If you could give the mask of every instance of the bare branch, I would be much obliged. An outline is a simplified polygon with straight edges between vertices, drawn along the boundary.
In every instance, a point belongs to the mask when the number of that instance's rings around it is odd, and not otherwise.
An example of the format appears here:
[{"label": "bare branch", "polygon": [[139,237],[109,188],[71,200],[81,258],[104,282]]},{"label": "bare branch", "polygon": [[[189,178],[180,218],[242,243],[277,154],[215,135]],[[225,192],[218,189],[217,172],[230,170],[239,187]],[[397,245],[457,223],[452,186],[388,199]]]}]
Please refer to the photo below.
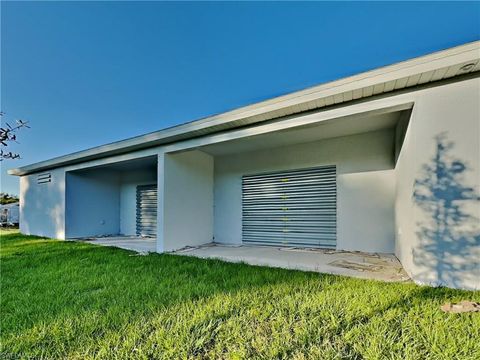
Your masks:
[{"label": "bare branch", "polygon": [[[0,127],[0,145],[3,147],[7,147],[9,142],[13,141],[17,143],[17,137],[15,133],[18,130],[22,128],[30,128],[28,121],[24,121],[19,119],[15,121],[16,125],[12,127],[7,121],[4,127]],[[7,159],[20,159],[20,155],[16,153],[6,152],[1,148],[0,157],[0,161]],[[0,117],[4,117],[6,112],[0,111]]]}]

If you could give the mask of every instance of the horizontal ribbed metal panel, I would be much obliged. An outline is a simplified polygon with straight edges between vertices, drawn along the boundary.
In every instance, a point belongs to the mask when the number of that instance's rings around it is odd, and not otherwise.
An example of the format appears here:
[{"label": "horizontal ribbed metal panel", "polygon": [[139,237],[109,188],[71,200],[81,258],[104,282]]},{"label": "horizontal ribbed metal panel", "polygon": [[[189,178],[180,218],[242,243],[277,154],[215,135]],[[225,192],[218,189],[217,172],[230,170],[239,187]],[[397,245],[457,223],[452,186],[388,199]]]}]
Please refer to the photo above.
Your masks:
[{"label": "horizontal ribbed metal panel", "polygon": [[156,237],[157,233],[157,185],[142,185],[137,187],[137,197],[136,204],[137,202],[136,213],[136,232],[138,236],[147,236]]},{"label": "horizontal ribbed metal panel", "polygon": [[325,166],[315,168],[287,171],[264,174],[243,176],[242,183],[242,232],[243,242],[247,244],[304,247],[319,247],[336,248],[336,205],[337,199],[336,190],[336,166]]}]

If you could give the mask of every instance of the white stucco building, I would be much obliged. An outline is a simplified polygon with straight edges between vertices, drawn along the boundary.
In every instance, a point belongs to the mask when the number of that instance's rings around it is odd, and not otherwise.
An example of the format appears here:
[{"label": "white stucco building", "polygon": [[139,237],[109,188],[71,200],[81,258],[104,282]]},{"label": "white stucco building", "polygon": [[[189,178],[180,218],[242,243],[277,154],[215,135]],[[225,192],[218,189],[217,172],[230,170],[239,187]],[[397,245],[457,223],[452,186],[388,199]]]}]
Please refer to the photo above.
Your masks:
[{"label": "white stucco building", "polygon": [[331,248],[395,254],[411,277],[419,283],[480,290],[480,42],[475,42],[311,88],[189,123],[11,170],[11,174],[20,176],[20,226],[23,233],[64,239],[104,235],[146,235],[156,237],[156,251],[163,252],[213,242],[217,243]]}]

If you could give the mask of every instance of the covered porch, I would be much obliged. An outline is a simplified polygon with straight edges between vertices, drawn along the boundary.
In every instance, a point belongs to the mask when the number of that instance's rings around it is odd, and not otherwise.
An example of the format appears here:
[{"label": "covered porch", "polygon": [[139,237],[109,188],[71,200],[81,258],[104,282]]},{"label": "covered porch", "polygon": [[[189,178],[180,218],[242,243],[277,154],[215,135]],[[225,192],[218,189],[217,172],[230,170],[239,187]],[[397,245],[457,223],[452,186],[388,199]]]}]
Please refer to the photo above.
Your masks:
[{"label": "covered porch", "polygon": [[89,241],[93,243],[121,247],[131,250],[148,252],[156,251],[157,219],[157,156],[149,156],[132,160],[113,163],[66,172],[66,197],[65,202],[66,212],[65,227],[67,239]]},{"label": "covered porch", "polygon": [[[322,113],[308,115],[309,123],[293,118],[289,126],[276,127],[277,123],[270,124],[262,131],[246,129],[186,141],[152,150],[149,156],[68,172],[66,182],[66,237],[86,240],[98,245],[113,246],[144,253],[153,251],[245,262],[250,264],[282,267],[370,278],[402,280],[405,275],[395,256],[396,163],[410,119],[411,103],[322,120]],[[142,188],[147,191],[145,200],[141,195]]]},{"label": "covered porch", "polygon": [[160,252],[173,252],[186,247],[196,247],[210,243],[232,246],[269,246],[277,248],[308,248],[391,254],[395,252],[395,229],[396,179],[395,167],[409,122],[412,104],[406,104],[322,120],[322,113],[308,115],[309,122],[305,124],[302,119],[292,118],[289,126],[285,127],[286,119],[281,123],[271,122],[262,132],[245,129],[208,138],[203,138],[167,148],[159,156],[159,205],[158,248]]}]

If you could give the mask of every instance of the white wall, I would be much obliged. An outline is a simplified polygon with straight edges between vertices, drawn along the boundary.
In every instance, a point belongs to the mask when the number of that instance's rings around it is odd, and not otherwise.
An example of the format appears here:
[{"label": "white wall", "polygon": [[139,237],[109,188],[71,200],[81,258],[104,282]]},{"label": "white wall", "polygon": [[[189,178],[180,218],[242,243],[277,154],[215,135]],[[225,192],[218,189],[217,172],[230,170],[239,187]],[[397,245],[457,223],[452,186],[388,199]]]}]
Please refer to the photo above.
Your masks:
[{"label": "white wall", "polygon": [[71,238],[92,236],[99,235],[115,235],[120,233],[120,194],[119,190],[120,184],[120,177],[118,172],[99,169],[94,169],[87,172],[71,173],[67,173],[66,178],[66,237]]},{"label": "white wall", "polygon": [[158,229],[157,250],[161,252],[166,251],[171,251],[188,246],[194,246],[212,242],[213,236],[213,170],[214,162],[211,156],[200,151],[195,150],[174,154],[165,154],[159,157],[158,190],[159,203],[158,214]]},{"label": "white wall", "polygon": [[37,174],[20,177],[20,231],[24,234],[31,235],[35,235],[61,239],[65,239],[65,217],[64,213],[65,203],[65,172],[63,168],[48,171],[51,175],[51,183],[37,184]]},{"label": "white wall", "polygon": [[337,232],[339,249],[383,253],[395,253],[395,236],[394,232],[395,226],[394,218],[395,186],[395,175],[393,170],[382,170],[338,175],[338,195]]},{"label": "white wall", "polygon": [[136,189],[138,185],[145,185],[156,184],[157,180],[156,171],[140,170],[129,172],[122,172],[121,176],[120,191],[120,233],[124,235],[136,235]]},{"label": "white wall", "polygon": [[[242,240],[242,213],[241,198],[242,176],[270,171],[296,169],[335,164],[337,168],[338,199],[337,220],[337,249],[385,252],[394,252],[394,211],[393,140],[394,136],[393,129],[380,131],[267,150],[217,157],[215,159],[215,215],[214,230],[215,242],[233,244],[240,244]],[[372,195],[370,201],[366,202],[368,195]]]},{"label": "white wall", "polygon": [[[446,141],[452,142],[453,146],[449,151],[447,163],[452,160],[459,160],[469,168],[459,177],[459,183],[468,187],[472,187],[478,197],[480,188],[480,82],[479,78],[428,89],[415,93],[415,103],[405,141],[396,168],[397,183],[396,198],[396,254],[409,274],[419,283],[473,289],[480,289],[480,201],[473,199],[456,200],[453,204],[469,217],[461,219],[457,224],[448,225],[452,234],[447,238],[436,233],[439,228],[434,215],[424,210],[414,198],[415,180],[426,178],[421,166],[434,164],[432,159],[437,154],[435,136],[443,133]],[[433,207],[444,203],[441,199],[431,203]],[[437,174],[431,173],[429,178],[435,181]],[[458,194],[452,194],[453,198],[459,198]]]}]

